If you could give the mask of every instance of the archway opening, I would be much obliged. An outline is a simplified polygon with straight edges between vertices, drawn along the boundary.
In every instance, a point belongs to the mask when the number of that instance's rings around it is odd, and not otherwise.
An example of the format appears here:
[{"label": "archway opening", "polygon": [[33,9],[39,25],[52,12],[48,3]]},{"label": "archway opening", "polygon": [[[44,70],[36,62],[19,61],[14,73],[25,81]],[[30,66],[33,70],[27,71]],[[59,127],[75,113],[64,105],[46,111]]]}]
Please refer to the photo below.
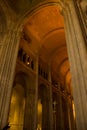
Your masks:
[{"label": "archway opening", "polygon": [[[34,57],[35,57],[37,53],[39,58],[40,56],[41,61],[45,61],[48,67],[50,62],[51,68],[51,78],[53,91],[59,92],[62,96],[67,97],[67,102],[71,101],[72,103],[73,97],[71,81],[71,76],[69,63],[67,51],[66,41],[65,37],[64,22],[63,17],[60,12],[60,7],[58,7],[58,5],[54,4],[56,5],[51,5],[42,7],[40,8],[32,14],[24,25],[23,27],[23,31],[22,36],[20,40],[20,44],[19,48],[18,59],[19,60],[26,66],[26,70],[31,69],[36,72],[36,68],[34,66]],[[38,122],[37,129],[42,129],[44,130],[47,123],[46,116],[44,118],[44,116],[47,111],[43,112],[43,100],[42,95],[44,95],[44,89],[43,90],[43,94],[40,90],[41,95],[39,99],[38,100]],[[69,122],[63,124],[65,130],[66,124],[68,125]],[[41,75],[45,75],[45,73],[43,74],[42,68],[41,70]],[[54,124],[54,129],[58,130],[57,129],[57,128]],[[44,63],[40,63],[42,66],[42,67],[46,65],[42,65]],[[48,69],[44,67],[46,70],[47,73],[48,71]],[[61,102],[63,103],[62,107],[64,104],[62,99]],[[44,102],[45,104],[44,106],[46,107],[46,102]],[[47,78],[44,79],[48,80]],[[68,117],[68,112],[67,115]],[[57,114],[56,117],[57,119]]]},{"label": "archway opening", "polygon": [[20,84],[15,84],[15,86],[13,88],[11,100],[10,108],[9,117],[8,122],[9,120],[10,130],[23,130],[24,119],[25,105],[25,94],[24,87]]}]

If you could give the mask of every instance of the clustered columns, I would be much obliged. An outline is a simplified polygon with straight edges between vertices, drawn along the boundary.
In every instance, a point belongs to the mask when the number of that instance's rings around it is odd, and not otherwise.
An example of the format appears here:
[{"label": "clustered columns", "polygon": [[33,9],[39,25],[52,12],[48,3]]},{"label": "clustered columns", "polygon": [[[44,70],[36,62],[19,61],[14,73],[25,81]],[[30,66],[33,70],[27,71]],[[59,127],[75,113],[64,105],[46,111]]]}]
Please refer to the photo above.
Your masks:
[{"label": "clustered columns", "polygon": [[[76,116],[76,122],[77,130],[86,130],[87,128],[87,116],[86,118],[87,112],[87,72],[86,74],[87,66],[86,62],[87,60],[87,54],[86,45],[82,35],[82,31],[80,27],[78,18],[76,12],[79,12],[75,8],[73,0],[66,0],[67,2],[64,1],[62,4],[63,6],[63,13],[65,26],[65,30],[67,45],[68,54],[70,63],[70,68],[72,76],[73,91],[73,95],[75,104]],[[0,41],[1,39],[2,43],[0,46],[0,129],[1,129],[6,125],[8,118],[9,107],[11,95],[13,79],[14,79],[14,74],[16,62],[18,51],[20,36],[20,28],[15,29],[16,25],[15,22],[13,27],[13,20],[8,27],[3,38],[0,35]],[[33,80],[32,78],[32,81],[36,81],[33,83],[31,83],[29,89],[28,87],[27,96],[27,103],[25,111],[26,118],[24,119],[26,120],[24,128],[27,130],[29,129],[34,130],[36,129],[36,118],[38,94],[38,57],[37,55],[36,70],[36,78]],[[53,123],[52,125],[53,118],[51,121],[52,113],[52,95],[51,78],[44,73],[44,78],[50,79],[48,81],[50,82],[48,87],[50,88],[49,91],[48,97],[46,97],[47,102],[49,107],[48,112],[49,110],[49,117],[50,117],[47,128],[46,129],[50,130],[54,129],[52,127]],[[46,110],[46,102],[44,102],[44,106]],[[61,98],[60,102],[62,102],[61,105],[62,106],[63,101]],[[27,86],[29,86],[29,82],[27,82]],[[61,111],[61,116],[62,118],[63,114]],[[63,123],[61,126],[65,125]],[[8,21],[10,21],[9,18]],[[33,88],[33,89],[30,88],[34,87]],[[32,107],[35,106],[35,108]]]},{"label": "clustered columns", "polygon": [[76,130],[76,126],[75,121],[76,121],[74,117],[75,111],[73,109],[73,104],[74,106],[73,102],[74,104],[73,99],[71,93],[68,94],[66,88],[62,90],[61,88],[64,88],[61,83],[59,83],[55,85],[55,83],[54,81],[53,88],[53,126],[55,127],[52,127],[56,130],[58,129],[63,130],[65,130],[67,127],[67,130]]},{"label": "clustered columns", "polygon": [[63,117],[62,104],[61,95],[59,93],[55,93],[54,91],[53,96],[53,126],[54,130],[61,129],[59,130],[64,130],[64,122]]},{"label": "clustered columns", "polygon": [[52,90],[51,77],[51,73],[50,69],[51,71],[51,66],[46,64],[46,63],[44,64],[43,60],[41,65],[40,62],[41,64],[41,60],[40,58],[38,65],[39,69],[38,67],[38,74],[39,82],[41,82],[39,87],[40,91],[38,94],[39,96],[39,94],[41,95],[42,109],[42,130],[53,130],[53,115],[52,100]]},{"label": "clustered columns", "polygon": [[27,79],[27,84],[28,89],[27,87],[26,97],[25,112],[24,126],[24,130],[29,130],[27,129],[35,130],[36,128],[36,122],[37,124],[36,117],[36,111],[37,107],[36,109],[37,105],[37,101],[36,103],[37,99],[37,96],[36,98],[37,92],[36,88],[37,89],[36,87],[35,89],[36,84],[35,86],[36,81],[34,80],[36,78],[34,78],[30,80],[34,81],[33,82],[29,81],[31,82],[30,84],[28,81]]},{"label": "clustered columns", "polygon": [[87,116],[86,118],[87,110],[87,78],[87,72],[86,74],[87,66],[86,62],[87,58],[87,53],[85,41],[84,41],[81,28],[80,26],[80,22],[79,22],[77,14],[78,14],[78,10],[75,7],[73,0],[69,0],[69,1],[63,3],[63,13],[65,25],[65,30],[67,45],[68,54],[70,63],[70,68],[72,76],[73,91],[73,95],[75,104],[76,116],[76,122],[77,130],[86,130],[87,128]]},{"label": "clustered columns", "polygon": [[[7,8],[4,4],[2,0],[0,3],[0,19],[1,17],[0,22],[0,129],[1,129],[7,124],[9,108],[11,93],[12,89],[12,85],[14,77],[15,63],[16,65],[17,54],[19,45],[20,35],[20,28],[16,28],[17,23],[12,22],[10,18],[11,18],[11,15],[7,12],[9,12]],[[14,27],[15,25],[15,29]]]},{"label": "clustered columns", "polygon": [[14,72],[16,61],[18,48],[20,36],[20,30],[15,30],[12,28],[6,32],[7,34],[7,36],[5,38],[1,47],[2,49],[2,54],[0,56],[1,61],[0,66],[1,64],[0,69],[0,93],[1,91],[0,96],[0,127],[3,128],[6,124],[8,118],[8,114],[10,101],[12,86],[14,76]]},{"label": "clustered columns", "polygon": [[[29,71],[32,73],[29,73],[29,79],[26,80],[27,87],[26,96],[25,112],[24,126],[24,130],[29,130],[27,129],[36,130],[37,128],[37,113],[38,99],[38,57],[37,53],[35,59],[31,59],[33,60],[33,64],[34,68],[27,66],[27,64],[24,63],[24,65],[26,65],[27,69],[31,70],[30,69],[30,67],[32,71]],[[32,57],[31,55],[30,57]],[[21,60],[20,62],[22,62]],[[18,58],[19,60],[19,57]]]},{"label": "clustered columns", "polygon": [[48,86],[47,91],[47,95],[46,92],[43,100],[43,113],[42,117],[43,115],[42,126],[42,130],[49,130],[47,129],[53,130],[53,114],[52,103],[52,99],[50,91],[50,87],[49,89],[50,86]]},{"label": "clustered columns", "polygon": [[53,103],[52,90],[52,85],[51,72],[51,64],[49,62],[48,67],[48,77],[49,87],[48,85],[49,89],[48,92],[49,90],[49,95],[48,93],[49,97],[49,101],[48,99],[49,102],[48,104],[49,106],[49,123],[50,125],[49,126],[50,130],[53,130]]}]

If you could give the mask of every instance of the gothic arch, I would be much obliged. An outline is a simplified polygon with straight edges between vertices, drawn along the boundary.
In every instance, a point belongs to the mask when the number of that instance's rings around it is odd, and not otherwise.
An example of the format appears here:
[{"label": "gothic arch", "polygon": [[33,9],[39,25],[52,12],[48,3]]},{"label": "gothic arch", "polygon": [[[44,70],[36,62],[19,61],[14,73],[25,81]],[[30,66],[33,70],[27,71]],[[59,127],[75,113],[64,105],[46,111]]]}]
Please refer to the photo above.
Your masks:
[{"label": "gothic arch", "polygon": [[[72,0],[68,2],[70,2],[70,7],[66,6],[68,5],[65,6],[61,4],[63,8],[66,11],[62,13],[65,13],[64,18],[67,19],[65,22],[66,27],[65,27],[67,31],[66,37],[67,41],[69,44],[67,44],[68,48],[69,55],[69,59],[71,64],[72,70],[71,68],[72,73],[73,77],[72,75],[74,90],[74,96],[77,108],[78,117],[77,118],[78,125],[78,129],[80,128],[79,125],[80,124],[82,124],[82,129],[86,129],[86,123],[87,121],[86,116],[87,104],[86,106],[85,102],[87,98],[86,93],[87,85],[87,81],[86,79],[87,75],[85,72],[86,69],[87,71],[87,65],[81,63],[85,63],[85,62],[87,58],[87,52],[86,47],[84,41],[84,40],[82,37],[81,30],[79,24],[78,19],[76,15],[74,5],[73,0]],[[27,17],[30,11],[29,11],[25,13],[21,19],[20,17],[17,23],[15,23],[15,26],[12,23],[11,17],[8,21],[9,25],[11,24],[12,25],[10,29],[14,29],[13,31],[14,31],[13,35],[11,35],[13,39],[9,42],[10,44],[7,52],[9,52],[5,54],[9,55],[5,57],[7,59],[3,60],[7,62],[3,62],[1,63],[5,64],[3,66],[6,64],[5,69],[6,75],[4,83],[3,84],[3,80],[2,80],[1,85],[2,89],[5,88],[5,84],[9,84],[7,85],[9,86],[10,80],[10,78],[12,82],[13,72],[14,71],[10,71],[10,70],[14,70],[15,65],[16,61],[17,52],[18,48],[18,38],[20,34],[19,35],[20,28],[22,32],[23,26],[23,24],[27,21],[28,17]],[[3,77],[4,73],[4,66],[3,68],[2,66],[1,73],[2,79],[4,79]],[[8,96],[6,92],[8,92],[8,89],[6,88],[10,88],[12,87],[6,87],[5,91],[7,98]],[[75,17],[77,19],[73,19],[73,11],[75,15]],[[79,72],[82,75],[80,76],[79,77]],[[8,73],[8,68],[10,68]],[[10,46],[14,44],[14,46]],[[10,49],[11,51],[10,53],[9,51]],[[4,54],[3,55],[2,57],[4,57]],[[1,108],[4,108],[4,104],[3,107]],[[79,65],[79,67],[76,66]],[[6,102],[2,103],[5,104],[5,103]],[[78,103],[79,100],[79,105]],[[79,107],[79,112],[78,110]],[[64,3],[63,1],[62,3]],[[9,21],[10,19],[10,23]],[[13,28],[15,27],[15,29]],[[16,33],[15,31],[16,29]],[[16,34],[17,32],[17,36]],[[10,36],[9,38],[11,38]],[[15,38],[16,40],[14,40]],[[6,100],[5,98],[4,100]],[[7,65],[7,68],[6,67]],[[3,93],[4,95],[4,92]],[[9,93],[10,95],[10,92]],[[7,105],[8,107],[8,104]]]},{"label": "gothic arch", "polygon": [[25,89],[27,89],[26,80],[27,76],[28,77],[25,73],[21,72],[18,72],[15,76],[13,84],[14,87],[16,84],[20,84],[23,88],[24,86],[25,93],[25,95],[27,90]]},{"label": "gothic arch", "polygon": [[[12,129],[19,130],[17,129],[24,130],[22,129],[26,127],[26,119],[27,121],[26,113],[27,115],[26,111],[27,113],[26,109],[31,109],[31,107],[32,103],[33,103],[31,99],[32,97],[31,95],[35,92],[32,89],[31,84],[32,86],[32,78],[29,77],[28,73],[21,71],[17,71],[19,72],[16,72],[14,79],[12,91],[12,95],[10,109],[9,118],[8,122],[9,121],[11,128],[9,129]],[[15,111],[17,115],[16,116],[18,117],[15,117],[15,116]],[[31,117],[29,115],[28,119],[29,117],[29,121]],[[14,114],[12,114],[12,110],[14,113]],[[30,104],[28,103],[31,102]],[[13,102],[13,106],[12,104]],[[22,103],[22,107],[21,105]],[[15,110],[14,108],[15,106]]]},{"label": "gothic arch", "polygon": [[18,130],[18,129],[23,130],[24,124],[25,107],[26,103],[26,88],[25,75],[21,75],[20,74],[16,75],[16,76],[14,80],[13,88],[12,89],[12,93],[10,107],[9,115],[8,119],[10,127],[11,130],[13,129]]}]

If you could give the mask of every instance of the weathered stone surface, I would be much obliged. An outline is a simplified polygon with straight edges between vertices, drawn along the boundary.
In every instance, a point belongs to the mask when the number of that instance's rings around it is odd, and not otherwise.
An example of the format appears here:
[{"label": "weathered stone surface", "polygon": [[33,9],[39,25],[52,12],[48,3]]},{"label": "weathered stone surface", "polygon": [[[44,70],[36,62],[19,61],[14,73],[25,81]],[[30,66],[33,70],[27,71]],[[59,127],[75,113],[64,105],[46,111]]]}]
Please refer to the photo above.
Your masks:
[{"label": "weathered stone surface", "polygon": [[6,31],[6,22],[5,15],[3,11],[1,5],[0,8],[0,45],[2,45],[2,41],[1,40],[3,37]]},{"label": "weathered stone surface", "polygon": [[76,116],[77,128],[78,130],[82,130],[87,129],[87,120],[86,116],[87,110],[87,104],[85,104],[86,100],[87,100],[87,96],[86,92],[87,88],[87,74],[85,72],[87,69],[87,64],[86,66],[85,62],[87,58],[87,55],[85,43],[83,37],[81,30],[81,29],[77,15],[75,11],[75,7],[73,1],[69,1],[66,5],[65,7],[64,14],[65,21],[66,33],[67,46],[69,59],[70,63],[70,67],[72,76],[73,92],[74,99],[76,110]]}]

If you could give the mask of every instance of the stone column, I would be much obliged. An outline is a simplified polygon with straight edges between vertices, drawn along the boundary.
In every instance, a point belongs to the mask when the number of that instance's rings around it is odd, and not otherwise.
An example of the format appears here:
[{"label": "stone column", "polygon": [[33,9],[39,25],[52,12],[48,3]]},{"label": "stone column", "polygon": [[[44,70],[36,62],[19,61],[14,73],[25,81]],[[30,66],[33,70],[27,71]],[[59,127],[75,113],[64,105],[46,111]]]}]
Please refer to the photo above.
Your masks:
[{"label": "stone column", "polygon": [[35,67],[36,73],[32,74],[34,73],[30,73],[30,75],[29,79],[26,80],[27,84],[27,89],[26,94],[27,92],[26,97],[25,111],[24,126],[24,130],[36,130],[37,128],[37,110],[38,96],[38,57],[37,55],[36,60]]},{"label": "stone column", "polygon": [[67,101],[68,103],[67,98],[66,100],[63,96],[62,98],[62,108],[63,106],[62,110],[63,108],[63,113],[64,125],[64,130],[67,130],[65,129],[70,130],[69,125],[68,110]]},{"label": "stone column", "polygon": [[69,126],[70,130],[76,130],[76,123],[74,115],[73,110],[72,100],[70,98],[68,101],[68,105],[67,103],[68,107],[68,114],[69,122]]},{"label": "stone column", "polygon": [[63,112],[62,105],[62,101],[60,93],[57,94],[56,103],[56,129],[63,130],[64,130],[64,123]]},{"label": "stone column", "polygon": [[49,84],[48,88],[49,94],[49,100],[48,104],[49,108],[49,130],[53,130],[53,108],[52,95],[52,90],[51,77],[51,65],[49,63],[48,70],[48,80]]},{"label": "stone column", "polygon": [[[62,97],[61,93],[58,94],[58,101],[59,99],[58,103],[58,107],[60,108],[58,108],[60,112],[60,130],[64,130],[64,120],[63,109],[62,104],[63,106]],[[62,86],[59,86],[59,90],[60,88]],[[60,91],[61,91],[61,90],[60,89]]]},{"label": "stone column", "polygon": [[54,111],[54,113],[56,117],[55,121],[56,123],[56,128],[53,130],[59,130],[57,129],[61,130],[61,120],[62,122],[61,118],[61,114],[60,101],[60,94],[58,93],[57,95],[55,92],[55,101],[56,101],[54,105],[55,106]]},{"label": "stone column", "polygon": [[52,88],[51,83],[48,87],[48,98],[47,102],[48,112],[48,118],[47,116],[48,120],[48,130],[53,130],[53,108],[52,95]]},{"label": "stone column", "polygon": [[16,30],[12,27],[9,28],[11,29],[6,32],[6,36],[4,38],[3,43],[1,47],[1,51],[2,50],[0,54],[0,127],[3,128],[6,124],[8,118],[9,106],[11,95],[12,86],[14,74],[15,67],[17,55],[19,43],[20,35],[20,30],[18,29]]},{"label": "stone column", "polygon": [[35,62],[36,68],[35,67],[36,73],[36,84],[35,82],[36,87],[36,91],[35,104],[35,114],[36,112],[35,117],[34,121],[35,119],[35,129],[37,129],[37,125],[38,121],[37,122],[38,118],[38,83],[39,85],[38,80],[38,74],[39,76],[38,71],[38,61],[39,63],[38,58],[38,54],[36,54],[36,64]]},{"label": "stone column", "polygon": [[48,80],[47,84],[44,85],[42,91],[41,97],[42,101],[42,130],[53,130],[53,116],[52,101],[52,92],[51,77],[51,72],[50,68],[51,69],[49,64],[48,69]]},{"label": "stone column", "polygon": [[71,0],[69,0],[65,3],[64,4],[63,13],[65,25],[65,30],[66,38],[68,53],[70,64],[70,68],[72,76],[73,91],[73,95],[75,104],[76,116],[76,120],[77,130],[86,130],[87,128],[87,116],[86,118],[87,112],[87,80],[87,72],[86,74],[87,68],[87,62],[86,64],[87,58],[87,52],[86,45],[83,38],[82,33],[79,22],[76,12],[74,4],[75,3]]},{"label": "stone column", "polygon": [[44,93],[47,91],[44,91],[42,99],[42,130],[48,130],[49,128],[49,113],[48,100],[47,93]]},{"label": "stone column", "polygon": [[36,114],[35,103],[36,98],[35,100],[35,89],[31,88],[33,89],[27,89],[26,101],[25,108],[25,112],[24,125],[24,130],[30,130],[28,129],[32,130],[36,130],[36,123],[35,119],[37,118],[35,118]]},{"label": "stone column", "polygon": [[71,104],[68,98],[67,100],[67,104],[68,114],[69,126],[69,130],[76,130],[74,129],[73,116],[72,118],[73,112],[71,110]]}]

